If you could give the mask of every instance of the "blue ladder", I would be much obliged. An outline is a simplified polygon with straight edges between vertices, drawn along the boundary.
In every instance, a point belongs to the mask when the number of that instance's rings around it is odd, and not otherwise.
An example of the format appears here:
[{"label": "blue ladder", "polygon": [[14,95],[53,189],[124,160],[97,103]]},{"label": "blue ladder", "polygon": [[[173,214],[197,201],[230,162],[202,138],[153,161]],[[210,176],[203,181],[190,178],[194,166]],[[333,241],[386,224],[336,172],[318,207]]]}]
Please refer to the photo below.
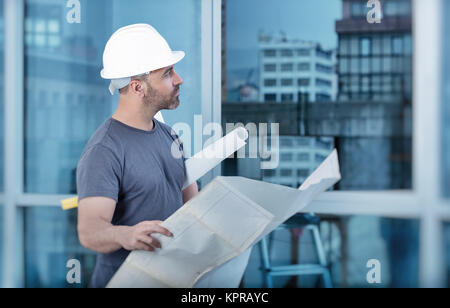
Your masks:
[{"label": "blue ladder", "polygon": [[[296,214],[281,225],[271,233],[260,241],[259,246],[261,261],[261,267],[263,278],[264,286],[268,288],[273,288],[273,282],[272,278],[275,276],[290,276],[313,275],[321,275],[324,287],[327,288],[332,288],[332,284],[330,272],[328,266],[322,241],[320,235],[318,226],[319,222],[319,218],[312,214]],[[275,232],[281,230],[292,229],[295,228],[301,228],[305,230],[311,230],[319,262],[318,264],[296,264],[276,266],[271,266],[270,258],[273,239]]]}]

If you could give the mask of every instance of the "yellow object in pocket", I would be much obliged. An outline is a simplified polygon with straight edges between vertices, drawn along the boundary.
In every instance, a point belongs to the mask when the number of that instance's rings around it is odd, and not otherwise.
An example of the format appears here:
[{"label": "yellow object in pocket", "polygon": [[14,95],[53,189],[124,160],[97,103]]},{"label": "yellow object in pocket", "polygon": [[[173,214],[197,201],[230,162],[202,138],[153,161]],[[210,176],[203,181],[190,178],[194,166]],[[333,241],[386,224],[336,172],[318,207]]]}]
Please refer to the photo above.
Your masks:
[{"label": "yellow object in pocket", "polygon": [[78,207],[78,197],[72,197],[74,198],[64,199],[66,200],[61,200],[62,209],[65,210],[73,209]]}]

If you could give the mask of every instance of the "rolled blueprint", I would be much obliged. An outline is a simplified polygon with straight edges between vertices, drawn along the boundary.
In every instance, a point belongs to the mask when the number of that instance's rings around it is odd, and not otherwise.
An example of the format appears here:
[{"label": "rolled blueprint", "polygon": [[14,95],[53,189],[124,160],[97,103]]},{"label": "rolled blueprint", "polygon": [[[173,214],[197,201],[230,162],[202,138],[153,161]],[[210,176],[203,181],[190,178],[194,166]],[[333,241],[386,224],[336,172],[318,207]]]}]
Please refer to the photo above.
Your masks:
[{"label": "rolled blueprint", "polygon": [[183,189],[193,183],[215,167],[228,157],[246,145],[246,141],[248,138],[248,133],[246,129],[242,127],[238,127],[224,137],[218,140],[205,148],[200,152],[196,154],[185,162],[186,166],[186,180]]}]

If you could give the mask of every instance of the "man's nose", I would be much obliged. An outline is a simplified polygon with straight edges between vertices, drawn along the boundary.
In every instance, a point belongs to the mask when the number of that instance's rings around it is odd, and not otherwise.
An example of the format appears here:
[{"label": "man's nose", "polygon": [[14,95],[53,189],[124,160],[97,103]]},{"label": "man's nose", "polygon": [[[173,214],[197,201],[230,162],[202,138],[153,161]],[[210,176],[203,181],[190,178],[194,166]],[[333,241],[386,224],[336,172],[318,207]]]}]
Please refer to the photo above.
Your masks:
[{"label": "man's nose", "polygon": [[178,75],[178,73],[174,71],[174,85],[177,86],[182,84],[183,82],[182,78]]}]

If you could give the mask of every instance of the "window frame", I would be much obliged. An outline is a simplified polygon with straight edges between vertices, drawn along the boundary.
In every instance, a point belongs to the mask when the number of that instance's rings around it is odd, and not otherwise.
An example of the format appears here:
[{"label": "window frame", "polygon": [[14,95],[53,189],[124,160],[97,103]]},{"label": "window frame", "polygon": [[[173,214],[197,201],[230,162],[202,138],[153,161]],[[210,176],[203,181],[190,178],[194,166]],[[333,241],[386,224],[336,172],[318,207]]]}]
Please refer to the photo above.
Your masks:
[{"label": "window frame", "polygon": [[[413,189],[406,191],[369,191],[363,192],[344,191],[326,192],[321,195],[306,208],[304,212],[311,212],[345,216],[350,215],[368,215],[421,220],[420,235],[420,286],[425,287],[441,287],[445,285],[442,232],[442,223],[450,220],[450,200],[444,199],[441,193],[441,184],[440,165],[442,161],[440,148],[442,131],[441,118],[441,64],[442,52],[440,42],[443,38],[441,25],[443,0],[412,0],[414,57],[413,138]],[[25,194],[23,189],[24,147],[23,149],[24,100],[24,0],[4,0],[5,29],[5,75],[10,77],[5,79],[5,159],[4,164],[5,192],[0,194],[0,201],[4,206],[4,238],[1,242],[4,248],[3,269],[3,287],[24,287],[24,279],[23,212],[25,208],[49,206],[60,207],[60,200],[74,196],[72,195],[51,195]],[[202,6],[202,92],[202,113],[205,120],[221,124],[221,1],[202,0]],[[213,178],[221,174],[219,166],[202,179],[202,184],[206,184]]]}]

